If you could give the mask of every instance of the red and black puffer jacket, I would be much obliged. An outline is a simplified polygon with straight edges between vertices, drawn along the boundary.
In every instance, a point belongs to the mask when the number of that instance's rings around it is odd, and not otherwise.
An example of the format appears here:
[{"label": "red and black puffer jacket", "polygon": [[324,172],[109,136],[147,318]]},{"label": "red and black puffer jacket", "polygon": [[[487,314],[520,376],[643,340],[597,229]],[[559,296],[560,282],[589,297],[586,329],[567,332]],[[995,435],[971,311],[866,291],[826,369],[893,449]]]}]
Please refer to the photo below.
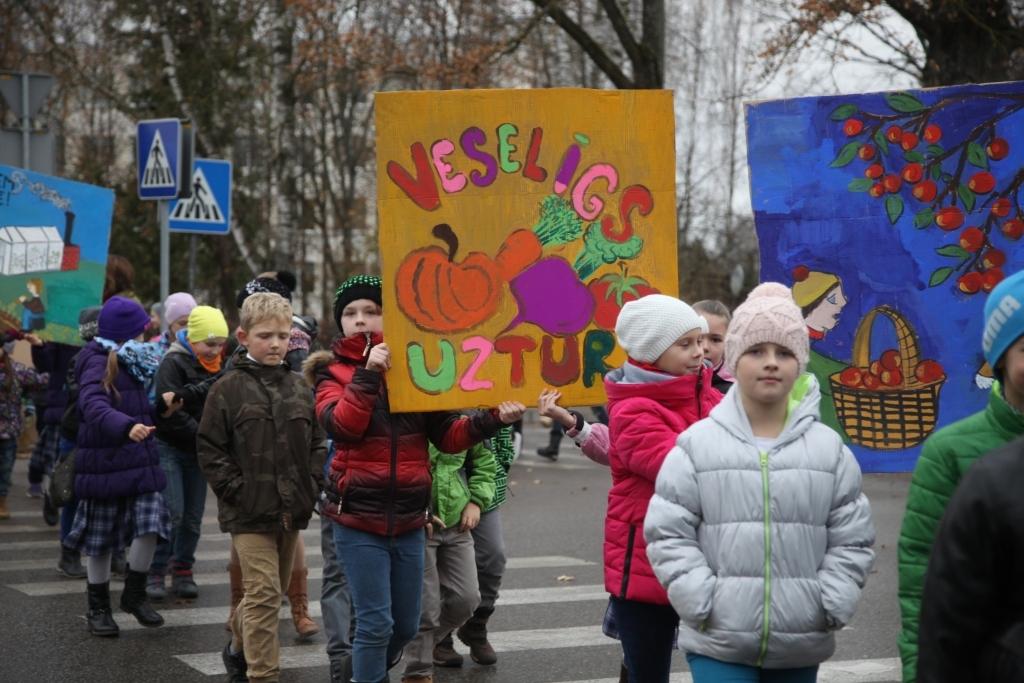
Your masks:
[{"label": "red and black puffer jacket", "polygon": [[[398,535],[423,527],[429,519],[432,483],[429,463],[428,440],[445,453],[458,453],[493,435],[500,426],[496,411],[479,412],[468,418],[453,412],[394,413],[390,411],[384,374],[365,368],[366,337],[362,334],[336,340],[331,354],[321,353],[311,355],[305,367],[307,378],[315,381],[317,418],[334,440],[335,454],[330,467],[328,499],[323,511],[328,517],[345,526],[380,535]],[[374,346],[384,339],[375,333],[370,342]]]}]

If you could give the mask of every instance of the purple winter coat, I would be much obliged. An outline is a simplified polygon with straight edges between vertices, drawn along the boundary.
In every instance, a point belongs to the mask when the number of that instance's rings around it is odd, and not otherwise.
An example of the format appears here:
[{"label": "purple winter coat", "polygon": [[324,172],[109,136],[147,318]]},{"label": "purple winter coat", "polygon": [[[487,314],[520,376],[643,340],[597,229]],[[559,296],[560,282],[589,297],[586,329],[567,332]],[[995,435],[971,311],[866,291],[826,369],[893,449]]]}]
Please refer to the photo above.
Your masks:
[{"label": "purple winter coat", "polygon": [[93,340],[82,349],[76,362],[76,371],[80,389],[78,404],[80,416],[75,467],[75,494],[80,499],[106,499],[135,496],[165,489],[166,477],[160,466],[155,440],[151,437],[138,444],[130,440],[128,434],[135,424],[154,425],[153,410],[144,386],[122,369],[117,373],[114,386],[120,394],[120,400],[103,390],[102,381],[106,371],[108,350]]},{"label": "purple winter coat", "polygon": [[32,346],[31,350],[33,366],[40,372],[47,372],[51,374],[47,388],[45,409],[39,420],[39,426],[60,425],[68,402],[68,394],[65,387],[66,379],[71,360],[79,352],[81,347],[57,342],[47,342],[40,346]]}]

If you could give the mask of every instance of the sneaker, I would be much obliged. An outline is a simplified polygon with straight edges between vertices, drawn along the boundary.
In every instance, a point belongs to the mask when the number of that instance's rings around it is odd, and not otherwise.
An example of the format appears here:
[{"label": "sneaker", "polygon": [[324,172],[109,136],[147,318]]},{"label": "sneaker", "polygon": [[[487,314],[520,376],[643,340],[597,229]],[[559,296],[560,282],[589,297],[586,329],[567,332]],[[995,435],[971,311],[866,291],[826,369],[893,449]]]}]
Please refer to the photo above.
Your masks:
[{"label": "sneaker", "polygon": [[33,483],[35,484],[30,484],[27,490],[27,496],[31,498],[40,498],[43,496],[42,485],[39,483]]},{"label": "sneaker", "polygon": [[45,523],[49,526],[56,526],[59,522],[59,508],[54,505],[48,491],[44,491],[42,512]]},{"label": "sneaker", "polygon": [[148,599],[155,602],[161,602],[165,600],[167,596],[164,577],[162,574],[149,574],[147,578],[145,591]]},{"label": "sneaker", "polygon": [[198,589],[190,569],[175,569],[172,573],[172,582],[171,589],[178,598],[191,600],[198,598]]},{"label": "sneaker", "polygon": [[247,664],[243,651],[236,654],[231,654],[231,642],[229,641],[222,652],[222,659],[228,678],[232,683],[247,683]]}]

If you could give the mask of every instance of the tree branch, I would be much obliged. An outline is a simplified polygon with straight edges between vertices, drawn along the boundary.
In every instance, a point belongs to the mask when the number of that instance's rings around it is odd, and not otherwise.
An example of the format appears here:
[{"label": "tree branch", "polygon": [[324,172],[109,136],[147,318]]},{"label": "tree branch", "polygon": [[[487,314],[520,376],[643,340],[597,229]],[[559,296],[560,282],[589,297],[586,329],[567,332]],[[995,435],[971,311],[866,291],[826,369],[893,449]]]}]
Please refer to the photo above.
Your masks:
[{"label": "tree branch", "polygon": [[612,26],[632,64],[634,77],[643,69],[644,56],[618,4],[617,0],[599,0]]},{"label": "tree branch", "polygon": [[556,0],[531,0],[534,4],[545,9],[547,15],[585,51],[595,64],[612,82],[618,89],[630,89],[635,87],[633,80],[629,78],[592,37],[563,11]]}]

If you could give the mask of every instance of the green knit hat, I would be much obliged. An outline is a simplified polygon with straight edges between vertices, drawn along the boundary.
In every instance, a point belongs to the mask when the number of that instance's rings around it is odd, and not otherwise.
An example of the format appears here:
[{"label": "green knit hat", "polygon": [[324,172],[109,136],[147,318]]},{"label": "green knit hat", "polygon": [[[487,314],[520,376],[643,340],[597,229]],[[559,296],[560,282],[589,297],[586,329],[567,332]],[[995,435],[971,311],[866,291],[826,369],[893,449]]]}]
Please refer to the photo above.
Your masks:
[{"label": "green knit hat", "polygon": [[334,318],[339,330],[342,330],[340,319],[342,313],[347,305],[353,301],[360,299],[370,299],[382,307],[382,281],[380,277],[372,275],[356,275],[347,279],[336,289],[333,308]]}]

